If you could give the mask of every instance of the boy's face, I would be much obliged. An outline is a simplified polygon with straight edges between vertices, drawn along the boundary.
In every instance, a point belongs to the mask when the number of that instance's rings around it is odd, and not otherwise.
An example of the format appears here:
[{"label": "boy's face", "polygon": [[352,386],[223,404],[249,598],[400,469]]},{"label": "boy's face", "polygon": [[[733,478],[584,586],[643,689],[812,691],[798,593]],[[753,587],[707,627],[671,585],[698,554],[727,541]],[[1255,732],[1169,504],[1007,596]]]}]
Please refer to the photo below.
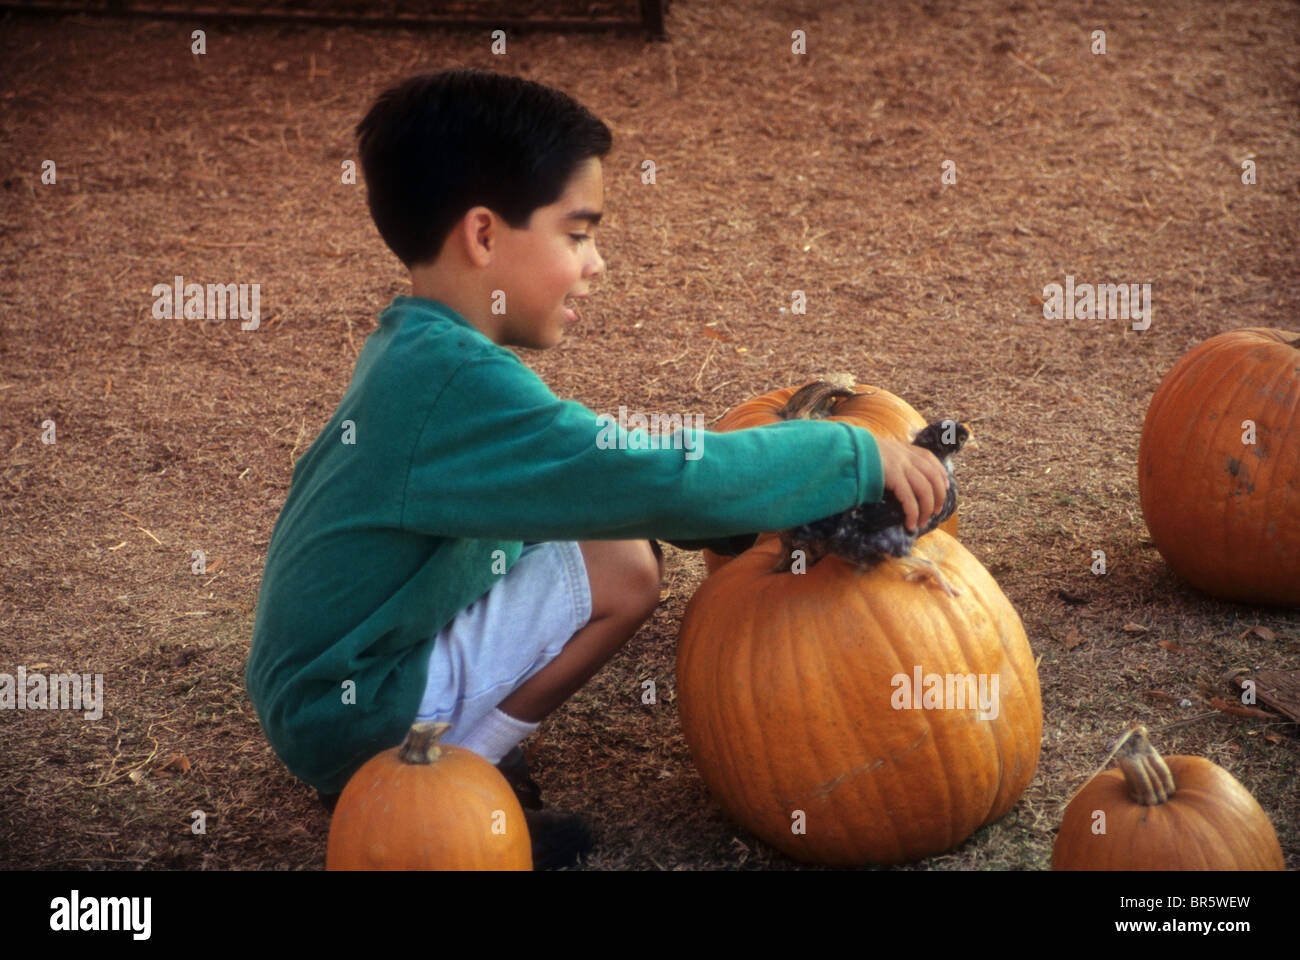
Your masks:
[{"label": "boy's face", "polygon": [[594,231],[603,210],[603,181],[601,161],[593,157],[581,164],[570,179],[563,195],[556,203],[535,210],[526,229],[505,228],[500,236],[498,280],[506,295],[506,313],[500,320],[501,344],[543,349],[555,346],[561,340],[566,326],[577,318],[564,304],[566,297],[584,297],[590,292],[589,281],[604,270],[605,263],[597,251]]}]

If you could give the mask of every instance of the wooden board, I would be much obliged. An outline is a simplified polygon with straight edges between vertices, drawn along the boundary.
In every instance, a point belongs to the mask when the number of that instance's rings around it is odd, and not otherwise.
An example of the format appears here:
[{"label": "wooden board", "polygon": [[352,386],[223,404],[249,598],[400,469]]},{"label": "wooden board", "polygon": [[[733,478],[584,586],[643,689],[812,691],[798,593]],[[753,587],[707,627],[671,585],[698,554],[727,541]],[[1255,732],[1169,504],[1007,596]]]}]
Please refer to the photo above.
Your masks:
[{"label": "wooden board", "polygon": [[1255,684],[1256,706],[1266,707],[1279,713],[1296,723],[1300,723],[1300,669],[1291,671],[1274,671],[1243,675],[1233,678],[1233,683],[1240,689],[1245,681],[1252,680]]},{"label": "wooden board", "polygon": [[265,0],[261,3],[212,1],[199,5],[157,0],[14,0],[0,4],[0,11],[57,15],[80,14],[193,20],[269,22],[380,27],[480,27],[487,25],[509,30],[543,29],[577,31],[644,29],[649,39],[665,40],[664,17],[669,0],[504,0],[393,0],[377,13],[371,0],[320,0],[304,10],[296,0]]}]

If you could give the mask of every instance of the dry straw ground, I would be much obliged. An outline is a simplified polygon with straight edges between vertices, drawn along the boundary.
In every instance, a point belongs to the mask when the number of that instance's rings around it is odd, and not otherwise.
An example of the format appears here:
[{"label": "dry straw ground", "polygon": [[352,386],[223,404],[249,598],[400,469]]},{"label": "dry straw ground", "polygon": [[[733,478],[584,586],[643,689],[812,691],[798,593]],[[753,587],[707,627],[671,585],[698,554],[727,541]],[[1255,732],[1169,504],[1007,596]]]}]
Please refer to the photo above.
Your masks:
[{"label": "dry straw ground", "polygon": [[[339,184],[354,125],[376,93],[399,77],[457,64],[500,69],[561,87],[584,101],[615,130],[600,243],[609,271],[565,344],[524,358],[559,394],[600,410],[720,413],[747,396],[839,369],[903,395],[925,415],[957,415],[973,423],[982,447],[962,460],[962,536],[1019,609],[1040,662],[1045,720],[1039,773],[1013,814],[920,869],[1045,868],[1063,803],[1129,722],[1145,721],[1164,752],[1205,754],[1251,788],[1276,825],[1292,869],[1300,864],[1300,792],[1296,727],[1211,710],[1233,671],[1296,666],[1300,621],[1294,613],[1214,602],[1175,581],[1145,535],[1134,471],[1144,409],[1160,377],[1191,344],[1231,327],[1299,327],[1300,6],[1284,0],[1164,3],[936,2],[677,2],[666,46],[633,36],[518,34],[502,58],[489,54],[487,34],[271,27],[210,29],[206,56],[190,54],[189,23],[10,18],[0,31],[2,334],[0,341],[0,665],[105,674],[107,709],[98,723],[64,711],[0,715],[0,867],[321,869],[328,821],[311,791],[290,776],[264,743],[242,683],[264,553],[297,457],[331,415],[377,312],[407,285],[366,215],[363,187]],[[664,599],[652,620],[591,684],[546,722],[531,745],[536,772],[554,806],[588,811],[597,827],[599,869],[791,867],[791,863],[733,827],[712,805],[689,761],[673,701],[676,627],[703,570],[698,556],[672,551]],[[1045,321],[1039,295],[1068,274],[1090,282],[1152,282],[1156,308],[1148,331],[1119,320]],[[150,288],[179,274],[200,282],[260,282],[263,324],[152,319]],[[794,288],[808,292],[808,315],[781,313]],[[659,705],[640,705],[644,678],[657,680]],[[791,30],[807,30],[808,55],[790,54]],[[1090,54],[1090,32],[1106,30],[1108,54]],[[1258,162],[1258,185],[1241,184],[1244,158]],[[44,159],[57,161],[57,185],[39,182]],[[194,809],[207,811],[207,835],[190,834]],[[641,184],[642,160],[658,164],[658,184]],[[193,550],[206,551],[208,574],[191,574]],[[955,161],[958,183],[940,184],[943,160]],[[1107,554],[1106,576],[1089,572],[1095,549]],[[56,422],[57,445],[41,444],[43,421]]]}]

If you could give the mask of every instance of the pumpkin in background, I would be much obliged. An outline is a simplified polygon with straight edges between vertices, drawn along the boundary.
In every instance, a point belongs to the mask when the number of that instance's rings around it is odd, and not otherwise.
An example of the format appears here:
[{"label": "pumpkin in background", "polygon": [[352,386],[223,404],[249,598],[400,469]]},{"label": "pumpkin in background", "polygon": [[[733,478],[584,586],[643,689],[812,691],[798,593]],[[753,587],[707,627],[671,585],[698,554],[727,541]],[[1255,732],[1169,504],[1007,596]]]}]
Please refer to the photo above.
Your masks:
[{"label": "pumpkin in background", "polygon": [[1283,855],[1271,822],[1250,793],[1230,773],[1203,757],[1178,755],[1162,758],[1148,740],[1146,728],[1138,725],[1126,734],[1117,746],[1119,769],[1108,769],[1096,775],[1070,800],[1053,849],[1052,870],[1284,870]]},{"label": "pumpkin in background", "polygon": [[[772,570],[783,546],[776,536],[759,543],[706,578],[686,607],[681,628],[677,670],[680,720],[695,764],[716,801],[732,819],[773,846],[800,860],[838,866],[901,863],[956,847],[978,828],[1002,817],[1018,800],[1036,769],[1043,718],[1035,663],[1019,616],[984,567],[955,539],[938,529],[917,541],[913,554],[935,564],[960,596],[908,579],[903,564],[891,558],[864,573],[832,554],[824,557],[800,574]],[[894,703],[918,667],[924,675],[997,676],[996,716],[982,716],[977,708],[895,709]]]},{"label": "pumpkin in background", "polygon": [[[711,430],[721,432],[777,423],[796,418],[843,420],[866,429],[874,434],[910,442],[914,434],[927,425],[925,419],[904,400],[883,389],[855,384],[855,378],[847,374],[833,374],[820,379],[837,389],[814,397],[813,407],[798,406],[797,394],[811,386],[782,388],[745,402],[727,412]],[[734,558],[705,549],[702,556],[710,575]],[[955,513],[938,528],[957,537],[957,513]],[[777,534],[770,531],[760,535],[755,545]],[[796,407],[791,406],[792,399],[796,400]]]},{"label": "pumpkin in background", "polygon": [[1141,436],[1138,471],[1141,506],[1151,537],[1172,571],[1196,588],[1221,599],[1255,603],[1300,604],[1300,334],[1276,329],[1244,329],[1213,336],[1184,355],[1164,378],[1152,398]]},{"label": "pumpkin in background", "polygon": [[347,783],[333,812],[327,848],[327,870],[532,870],[531,843],[522,808],[510,784],[497,768],[469,749],[436,742],[451,724],[420,722],[412,726],[403,744],[377,755],[360,768]]}]

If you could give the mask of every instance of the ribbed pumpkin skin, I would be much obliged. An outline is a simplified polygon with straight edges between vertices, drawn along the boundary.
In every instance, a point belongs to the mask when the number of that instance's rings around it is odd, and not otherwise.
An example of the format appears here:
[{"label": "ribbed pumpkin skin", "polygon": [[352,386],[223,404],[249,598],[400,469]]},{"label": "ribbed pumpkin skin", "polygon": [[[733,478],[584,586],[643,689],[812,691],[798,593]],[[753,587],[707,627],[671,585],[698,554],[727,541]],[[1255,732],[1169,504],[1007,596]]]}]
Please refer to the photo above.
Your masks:
[{"label": "ribbed pumpkin skin", "polygon": [[[453,745],[441,745],[442,754],[429,766],[399,762],[397,747],[371,758],[349,781],[341,795],[332,818],[327,850],[327,870],[532,870],[530,837],[518,799],[501,772],[473,751]],[[505,833],[492,833],[494,811],[504,811]]]},{"label": "ribbed pumpkin skin", "polygon": [[[906,582],[898,561],[890,559],[864,574],[831,555],[800,574],[770,572],[782,547],[776,538],[757,545],[707,578],[686,607],[680,636],[677,674],[682,725],[694,762],[715,799],[734,821],[796,859],[836,866],[900,863],[936,854],[962,843],[976,828],[999,819],[1017,802],[1036,769],[1043,718],[1036,667],[1019,616],[983,566],[957,541],[939,529],[918,541],[914,553],[935,563],[961,596],[949,597],[929,583]],[[978,719],[976,710],[893,710],[894,674],[911,675],[918,664],[925,674],[998,674],[997,719]],[[806,835],[791,832],[795,810],[805,811]]]},{"label": "ribbed pumpkin skin", "polygon": [[[1053,850],[1052,870],[1284,870],[1283,854],[1272,825],[1254,798],[1229,772],[1203,757],[1179,755],[1164,757],[1178,789],[1167,802],[1149,807],[1131,800],[1123,773],[1117,769],[1103,770],[1078,793],[1067,807]],[[1092,834],[1093,810],[1105,811],[1106,834]]]},{"label": "ribbed pumpkin skin", "polygon": [[[1199,344],[1181,358],[1158,386],[1147,413],[1139,453],[1139,486],[1142,509],[1151,537],[1171,569],[1194,587],[1220,599],[1268,604],[1300,604],[1300,349],[1290,345],[1300,334],[1276,329],[1249,329],[1220,334]],[[1244,420],[1256,422],[1256,444],[1242,444]]]},{"label": "ribbed pumpkin skin", "polygon": [[[883,389],[858,384],[854,390],[867,395],[847,399],[839,403],[831,420],[845,420],[878,435],[909,442],[915,432],[926,426],[924,418],[906,401]],[[722,432],[781,422],[778,413],[800,387],[790,387],[776,390],[745,402],[728,411],[712,429],[717,432]],[[702,554],[709,575],[732,559],[705,549]],[[958,512],[937,528],[957,537]]]}]

